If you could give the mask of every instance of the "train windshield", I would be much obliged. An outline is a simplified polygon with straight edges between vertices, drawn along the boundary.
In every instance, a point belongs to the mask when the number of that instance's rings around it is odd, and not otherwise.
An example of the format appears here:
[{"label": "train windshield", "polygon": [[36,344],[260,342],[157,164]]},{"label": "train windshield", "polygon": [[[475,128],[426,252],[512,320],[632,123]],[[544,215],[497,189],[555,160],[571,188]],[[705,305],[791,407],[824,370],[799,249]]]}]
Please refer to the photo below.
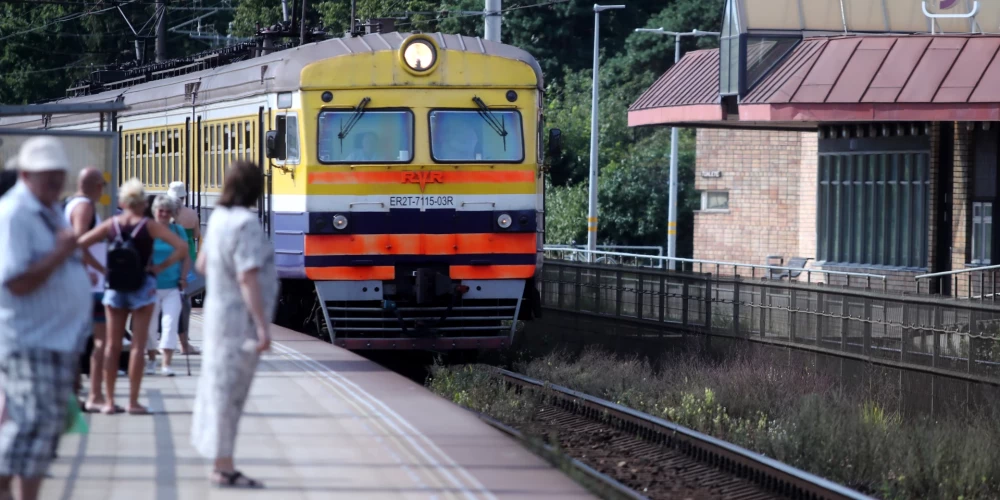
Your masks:
[{"label": "train windshield", "polygon": [[524,157],[523,134],[521,116],[518,111],[493,109],[484,111],[472,110],[435,110],[430,113],[431,150],[433,159],[437,162],[522,162]]},{"label": "train windshield", "polygon": [[319,162],[324,163],[409,163],[413,157],[413,113],[408,110],[364,110],[360,113],[353,110],[320,111],[317,134]]}]

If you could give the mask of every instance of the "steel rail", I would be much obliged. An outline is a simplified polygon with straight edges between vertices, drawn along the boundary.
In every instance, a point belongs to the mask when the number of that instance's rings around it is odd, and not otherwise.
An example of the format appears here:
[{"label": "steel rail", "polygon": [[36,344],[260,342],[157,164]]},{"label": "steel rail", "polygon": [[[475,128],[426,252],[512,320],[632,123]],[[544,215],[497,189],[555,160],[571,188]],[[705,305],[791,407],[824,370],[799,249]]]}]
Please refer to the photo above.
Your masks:
[{"label": "steel rail", "polygon": [[581,481],[586,488],[598,494],[604,499],[650,500],[644,496],[614,479],[596,470],[582,462],[558,451],[553,447],[538,440],[531,439],[520,431],[501,422],[483,413],[469,410],[484,422],[518,441],[531,451],[555,467],[563,470],[570,469],[581,475],[581,478],[573,478]]},{"label": "steel rail", "polygon": [[591,416],[609,416],[611,424],[640,436],[685,453],[694,458],[751,481],[763,488],[790,498],[817,500],[863,499],[867,500],[871,498],[841,485],[735,445],[636,410],[557,385],[551,384],[503,369],[497,369],[498,375],[515,385],[540,389],[562,398],[565,403],[584,406]]}]

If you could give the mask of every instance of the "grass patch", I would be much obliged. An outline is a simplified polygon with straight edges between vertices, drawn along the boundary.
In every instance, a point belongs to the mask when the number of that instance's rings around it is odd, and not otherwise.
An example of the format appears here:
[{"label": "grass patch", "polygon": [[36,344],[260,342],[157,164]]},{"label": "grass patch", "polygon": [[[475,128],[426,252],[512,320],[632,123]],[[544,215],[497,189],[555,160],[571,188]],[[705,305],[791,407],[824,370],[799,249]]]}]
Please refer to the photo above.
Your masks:
[{"label": "grass patch", "polygon": [[[655,367],[642,359],[616,356],[592,349],[576,357],[554,354],[515,366],[516,372],[565,386],[657,416],[731,442],[866,493],[885,499],[981,499],[1000,497],[1000,426],[994,409],[980,409],[974,414],[957,412],[937,419],[901,417],[897,412],[899,401],[874,372],[867,379],[874,381],[849,394],[831,380],[815,373],[780,367],[764,354],[744,354],[719,362],[705,361],[695,356],[671,357]],[[428,385],[433,391],[473,410],[483,412],[512,425],[527,423],[536,403],[492,379],[489,367],[475,365],[458,367],[434,366]]]}]

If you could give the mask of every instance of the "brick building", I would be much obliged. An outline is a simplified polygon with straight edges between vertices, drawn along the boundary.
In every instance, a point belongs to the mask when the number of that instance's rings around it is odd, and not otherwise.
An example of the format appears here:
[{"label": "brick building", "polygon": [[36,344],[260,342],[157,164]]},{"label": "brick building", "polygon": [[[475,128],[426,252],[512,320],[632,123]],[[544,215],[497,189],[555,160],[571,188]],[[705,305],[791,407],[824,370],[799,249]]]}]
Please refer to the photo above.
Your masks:
[{"label": "brick building", "polygon": [[[630,126],[672,125],[697,128],[696,187],[702,194],[701,210],[695,214],[694,258],[763,264],[772,256],[810,258],[809,268],[887,275],[890,290],[915,293],[917,275],[993,266],[992,249],[1000,234],[992,224],[993,205],[1000,201],[997,175],[1000,111],[1000,36],[981,32],[980,26],[1000,24],[1000,8],[985,10],[965,21],[923,18],[918,2],[915,8],[924,23],[884,19],[885,30],[851,30],[851,24],[871,23],[851,16],[852,2],[829,2],[826,9],[844,29],[836,33],[808,27],[823,19],[802,11],[797,18],[768,19],[782,1],[792,13],[803,4],[784,0],[730,0],[726,5],[720,49],[691,52],[666,73],[629,108]],[[964,274],[934,282],[937,292],[979,293],[980,282],[990,291],[992,273]],[[882,0],[886,9],[913,9],[912,2]],[[947,27],[953,34],[916,34],[933,25],[936,33]]]}]

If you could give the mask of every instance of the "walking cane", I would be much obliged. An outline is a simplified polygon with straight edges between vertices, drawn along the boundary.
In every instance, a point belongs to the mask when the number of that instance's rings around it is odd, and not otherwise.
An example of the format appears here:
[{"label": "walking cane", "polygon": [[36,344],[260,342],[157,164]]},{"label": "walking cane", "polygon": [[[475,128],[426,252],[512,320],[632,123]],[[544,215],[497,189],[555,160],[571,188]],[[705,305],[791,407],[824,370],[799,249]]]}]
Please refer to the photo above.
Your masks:
[{"label": "walking cane", "polygon": [[185,291],[185,301],[187,301],[188,307],[187,333],[187,338],[188,346],[185,350],[185,355],[187,371],[187,375],[191,377],[190,356],[190,337],[191,333],[190,322],[190,297]]}]

